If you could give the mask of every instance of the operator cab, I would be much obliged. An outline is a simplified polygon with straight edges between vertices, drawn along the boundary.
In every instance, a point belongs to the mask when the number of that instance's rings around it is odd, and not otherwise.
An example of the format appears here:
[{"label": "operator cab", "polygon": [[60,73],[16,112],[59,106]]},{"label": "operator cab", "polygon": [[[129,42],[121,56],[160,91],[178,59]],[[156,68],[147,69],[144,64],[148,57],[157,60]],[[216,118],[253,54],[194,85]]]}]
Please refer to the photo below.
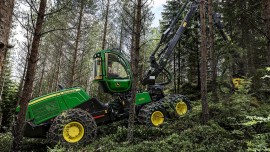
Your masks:
[{"label": "operator cab", "polygon": [[102,87],[105,93],[115,93],[129,91],[131,87],[131,80],[132,76],[130,67],[129,62],[121,52],[108,50],[102,50],[94,55],[94,81],[99,83]]}]

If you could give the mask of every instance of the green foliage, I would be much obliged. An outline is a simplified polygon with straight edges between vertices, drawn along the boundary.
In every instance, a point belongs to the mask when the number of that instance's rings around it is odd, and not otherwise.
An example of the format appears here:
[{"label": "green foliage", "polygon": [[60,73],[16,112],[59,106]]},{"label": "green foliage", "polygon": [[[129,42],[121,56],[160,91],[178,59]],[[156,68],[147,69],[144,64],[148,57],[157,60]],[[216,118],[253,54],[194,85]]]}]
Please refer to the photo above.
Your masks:
[{"label": "green foliage", "polygon": [[254,116],[246,116],[246,117],[249,121],[242,123],[243,126],[249,126],[247,127],[256,126],[262,128],[262,126],[266,126],[268,128],[265,133],[257,134],[253,135],[253,139],[247,142],[248,150],[249,151],[269,151],[270,149],[270,115],[267,118]]},{"label": "green foliage", "polygon": [[200,97],[200,91],[197,85],[193,83],[185,83],[181,86],[180,90],[181,94],[187,95],[187,96],[191,101],[198,100]]},{"label": "green foliage", "polygon": [[256,74],[256,76],[258,80],[256,82],[255,87],[254,89],[256,93],[256,97],[260,100],[264,102],[270,103],[270,73],[269,67],[257,69]]},{"label": "green foliage", "polygon": [[242,48],[235,44],[231,43],[227,44],[226,42],[222,41],[216,44],[216,50],[218,50],[218,54],[220,62],[220,69],[218,69],[222,72],[222,76],[218,78],[225,80],[229,78],[227,77],[231,77],[232,73],[231,72],[232,69],[231,68],[237,65],[242,63],[244,59],[243,60],[244,52],[243,48]]},{"label": "green foliage", "polygon": [[13,119],[13,114],[14,114],[17,101],[16,99],[17,91],[17,87],[18,87],[16,83],[9,79],[4,82],[4,86],[3,90],[2,99],[3,100],[0,106],[1,106],[3,114],[2,124],[2,128],[3,127],[7,129],[10,128],[10,125]]},{"label": "green foliage", "polygon": [[2,152],[6,152],[9,151],[10,145],[12,138],[12,137],[11,133],[7,133],[3,134],[5,133],[0,133],[0,149]]},{"label": "green foliage", "polygon": [[[17,101],[17,95],[18,85],[15,80],[14,81],[11,77],[11,68],[10,59],[5,60],[4,71],[2,79],[0,82],[1,84],[1,89],[0,110],[3,114],[2,123],[1,129],[0,131],[5,131],[10,128],[10,125],[12,121],[15,110],[16,105]],[[9,54],[8,55],[9,57]]]},{"label": "green foliage", "polygon": [[259,134],[255,135],[253,140],[248,141],[247,144],[248,148],[247,151],[270,151],[270,133],[267,133],[263,134]]},{"label": "green foliage", "polygon": [[252,80],[248,78],[246,78],[242,80],[240,85],[239,86],[237,90],[235,90],[234,94],[230,97],[233,102],[242,103],[247,103],[251,102],[252,98],[252,94],[250,92],[251,90]]},{"label": "green foliage", "polygon": [[[238,122],[241,122],[244,118],[243,114],[247,113],[243,110],[239,110],[243,105],[245,109],[250,109],[246,107],[251,107],[248,100],[242,101],[231,99],[225,103],[210,104],[210,109],[211,121],[205,125],[200,125],[201,105],[197,102],[193,102],[193,110],[186,117],[182,117],[175,121],[170,121],[160,128],[147,128],[144,126],[136,125],[134,132],[135,142],[131,144],[126,142],[126,136],[127,128],[123,127],[117,127],[116,132],[106,136],[102,137],[91,145],[82,149],[88,151],[174,151],[178,149],[182,151],[240,151],[247,148],[246,142],[251,140],[251,138],[249,133],[250,129],[246,128],[247,130],[241,128]],[[256,132],[251,130],[251,133]],[[242,95],[240,92],[238,96]],[[255,110],[251,108],[250,111]]]},{"label": "green foliage", "polygon": [[188,129],[183,129],[181,124],[186,121],[180,119],[174,122],[170,122],[164,126],[160,128],[145,128],[147,127],[137,125],[134,131],[135,138],[135,142],[131,144],[126,141],[127,128],[119,127],[117,133],[113,134],[103,137],[97,141],[90,145],[82,149],[88,151],[151,151],[173,151],[177,150],[186,151],[234,151],[241,150],[243,145],[245,144],[243,141],[239,142],[234,140],[233,136],[230,136],[230,133],[213,121],[206,125],[197,124],[193,126],[189,126],[189,123],[184,123]]},{"label": "green foliage", "polygon": [[74,149],[67,149],[59,144],[58,144],[52,148],[48,147],[48,151],[51,152],[63,152],[70,151],[74,151]]},{"label": "green foliage", "polygon": [[250,126],[260,123],[270,123],[270,114],[267,118],[254,116],[246,116],[246,117],[249,121],[242,124],[245,126]]},{"label": "green foliage", "polygon": [[[270,128],[269,124],[270,120],[269,109],[270,108],[268,104],[261,105],[254,96],[254,95],[249,92],[253,91],[251,90],[251,86],[252,84],[250,79],[245,79],[239,88],[232,96],[230,99],[232,104],[233,103],[234,103],[236,108],[234,112],[234,117],[230,116],[234,119],[236,127],[232,127],[235,129],[241,129],[241,132],[238,131],[243,139],[246,139],[247,150],[250,151],[269,151],[269,136]],[[230,108],[231,111],[234,108]],[[250,116],[251,113],[254,116]],[[244,126],[244,128],[240,127]],[[238,118],[236,117],[239,116]]]}]

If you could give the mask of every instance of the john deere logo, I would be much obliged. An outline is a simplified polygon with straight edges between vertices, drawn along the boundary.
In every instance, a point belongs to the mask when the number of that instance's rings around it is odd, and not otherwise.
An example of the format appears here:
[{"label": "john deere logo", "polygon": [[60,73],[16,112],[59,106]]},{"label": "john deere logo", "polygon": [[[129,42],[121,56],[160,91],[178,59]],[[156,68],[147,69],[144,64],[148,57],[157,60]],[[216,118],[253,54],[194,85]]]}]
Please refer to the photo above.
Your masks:
[{"label": "john deere logo", "polygon": [[116,85],[118,88],[120,85],[120,83],[117,82]]},{"label": "john deere logo", "polygon": [[145,100],[145,98],[140,98],[139,101],[141,101]]}]

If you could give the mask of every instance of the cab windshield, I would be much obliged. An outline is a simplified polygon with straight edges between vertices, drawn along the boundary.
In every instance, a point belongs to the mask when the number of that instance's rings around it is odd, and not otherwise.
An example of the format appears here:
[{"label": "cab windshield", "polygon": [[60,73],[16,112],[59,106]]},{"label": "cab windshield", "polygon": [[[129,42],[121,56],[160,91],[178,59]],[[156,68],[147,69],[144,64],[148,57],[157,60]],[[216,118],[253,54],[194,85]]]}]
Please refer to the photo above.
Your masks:
[{"label": "cab windshield", "polygon": [[126,67],[124,62],[122,58],[117,55],[110,53],[106,53],[106,57],[107,71],[106,69],[107,73],[107,78],[112,79],[127,79],[129,77],[127,71],[126,72]]}]

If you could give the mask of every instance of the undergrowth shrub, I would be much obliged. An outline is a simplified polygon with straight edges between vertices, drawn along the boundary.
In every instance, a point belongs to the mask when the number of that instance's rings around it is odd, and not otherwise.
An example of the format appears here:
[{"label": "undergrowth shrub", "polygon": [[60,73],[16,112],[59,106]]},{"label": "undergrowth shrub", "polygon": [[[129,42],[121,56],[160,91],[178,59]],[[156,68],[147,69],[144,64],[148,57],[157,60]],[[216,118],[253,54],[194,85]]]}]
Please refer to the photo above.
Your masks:
[{"label": "undergrowth shrub", "polygon": [[244,123],[242,123],[243,126],[250,127],[254,128],[256,131],[257,132],[253,135],[251,140],[247,141],[248,151],[270,151],[270,115],[267,116],[269,117],[248,116],[245,117],[250,121],[248,121]]},{"label": "undergrowth shrub", "polygon": [[[141,151],[156,152],[163,151],[161,152],[180,151],[239,151],[245,146],[245,142],[241,140],[234,140],[235,138],[228,131],[221,127],[216,123],[211,121],[206,125],[197,125],[191,128],[184,130],[181,132],[173,132],[173,130],[170,130],[170,134],[166,134],[167,132],[165,127],[161,129],[159,128],[152,129],[148,128],[135,129],[134,134],[136,142],[132,143],[126,142],[126,133],[127,129],[121,128],[116,134],[112,134],[102,138],[101,139],[86,147],[85,150],[90,151],[119,151],[124,152]],[[174,126],[178,125],[174,125],[181,122],[179,121],[173,122]],[[146,139],[143,140],[137,140],[142,138],[142,137]],[[146,136],[151,136],[151,138],[146,138]],[[163,134],[163,137],[161,134],[159,137],[159,133]]]},{"label": "undergrowth shrub", "polygon": [[0,151],[3,152],[8,152],[9,150],[12,138],[12,134],[9,132],[5,133],[0,133]]}]

